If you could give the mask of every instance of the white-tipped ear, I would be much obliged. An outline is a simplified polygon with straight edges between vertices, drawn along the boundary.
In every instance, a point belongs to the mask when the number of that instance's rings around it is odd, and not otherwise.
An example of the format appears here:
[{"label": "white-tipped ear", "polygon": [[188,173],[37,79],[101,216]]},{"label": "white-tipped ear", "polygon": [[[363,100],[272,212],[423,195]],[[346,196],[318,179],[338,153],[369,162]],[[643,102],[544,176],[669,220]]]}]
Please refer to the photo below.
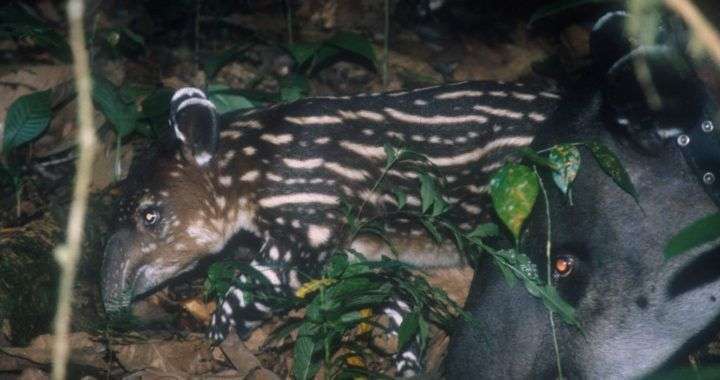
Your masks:
[{"label": "white-tipped ear", "polygon": [[170,126],[175,137],[181,142],[183,152],[188,158],[193,160],[200,166],[206,166],[212,159],[216,151],[219,137],[219,122],[214,104],[208,100],[203,92],[195,88],[184,88],[177,91],[173,96],[171,102]]}]

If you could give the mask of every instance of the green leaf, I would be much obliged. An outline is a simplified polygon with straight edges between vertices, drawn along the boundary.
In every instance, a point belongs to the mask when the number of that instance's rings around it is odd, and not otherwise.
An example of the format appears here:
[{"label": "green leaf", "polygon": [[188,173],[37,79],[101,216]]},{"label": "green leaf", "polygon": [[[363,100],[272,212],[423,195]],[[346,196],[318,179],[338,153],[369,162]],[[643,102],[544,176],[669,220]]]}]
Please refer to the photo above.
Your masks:
[{"label": "green leaf", "polygon": [[289,77],[283,78],[280,82],[280,100],[283,102],[291,102],[296,101],[306,96],[309,92],[310,88],[309,83],[305,77],[300,75],[290,75]]},{"label": "green leaf", "polygon": [[563,321],[578,328],[581,327],[580,323],[576,316],[574,308],[563,299],[558,293],[556,288],[549,284],[547,284],[539,288],[542,300],[548,309],[558,314]]},{"label": "green leaf", "polygon": [[377,59],[371,43],[364,37],[358,34],[350,32],[340,32],[325,42],[325,45],[334,46],[364,58],[371,62],[375,68],[377,65]]},{"label": "green leaf", "polygon": [[475,229],[468,234],[468,238],[477,238],[481,239],[489,237],[494,237],[499,234],[499,230],[497,225],[493,223],[486,223],[475,226]]},{"label": "green leaf", "polygon": [[40,135],[48,126],[52,116],[51,107],[50,90],[46,90],[22,96],[13,102],[9,108],[6,117],[5,122],[3,144],[3,150],[6,154],[13,149],[34,139]]},{"label": "green leaf", "polygon": [[522,225],[530,214],[535,203],[539,190],[539,185],[537,181],[537,177],[533,171],[526,166],[517,164],[507,164],[497,172],[490,181],[490,192],[494,208],[499,217],[511,232],[516,240],[519,238]]},{"label": "green leaf", "polygon": [[419,178],[421,182],[421,208],[423,213],[426,213],[428,209],[432,206],[437,196],[436,191],[432,177],[424,173],[420,173]]},{"label": "green leaf", "polygon": [[208,91],[208,97],[210,101],[214,103],[219,114],[242,109],[254,108],[256,105],[246,97],[239,94],[229,87],[224,85],[210,85]]},{"label": "green leaf", "polygon": [[586,144],[596,160],[604,172],[609,175],[618,186],[633,197],[638,202],[638,196],[634,186],[627,172],[617,156],[604,145],[597,142],[588,142]]},{"label": "green leaf", "polygon": [[326,265],[326,272],[327,276],[332,278],[339,277],[345,270],[349,264],[347,255],[341,253],[333,256],[329,259]]},{"label": "green leaf", "polygon": [[113,84],[103,77],[95,76],[93,79],[93,91],[92,96],[95,103],[111,124],[116,132],[121,138],[127,136],[135,130],[138,113],[134,103],[125,101],[118,90]]},{"label": "green leaf", "polygon": [[419,324],[419,316],[417,312],[412,312],[405,315],[401,324],[398,331],[398,351],[402,350],[415,336],[418,332]]},{"label": "green leaf", "polygon": [[397,209],[401,209],[406,205],[407,197],[406,193],[400,189],[394,189],[393,191],[396,199],[397,201]]},{"label": "green leaf", "polygon": [[580,166],[580,152],[575,146],[567,144],[553,146],[548,156],[549,161],[553,164],[556,169],[553,172],[553,180],[562,193],[567,195],[569,189],[576,177]]},{"label": "green leaf", "polygon": [[664,253],[666,258],[671,258],[698,246],[720,239],[720,213],[716,213],[705,217],[684,228],[677,234],[671,238],[665,249]]},{"label": "green leaf", "polygon": [[208,79],[213,79],[222,68],[231,62],[244,58],[244,49],[231,49],[218,53],[212,53],[205,58],[202,65]]},{"label": "green leaf", "polygon": [[318,368],[317,365],[313,363],[312,358],[317,346],[316,342],[310,336],[300,336],[295,343],[294,352],[294,356],[293,371],[295,378],[299,380],[312,379]]},{"label": "green leaf", "polygon": [[298,65],[301,66],[307,62],[315,55],[321,44],[317,43],[294,43],[286,46],[287,51],[288,51]]}]

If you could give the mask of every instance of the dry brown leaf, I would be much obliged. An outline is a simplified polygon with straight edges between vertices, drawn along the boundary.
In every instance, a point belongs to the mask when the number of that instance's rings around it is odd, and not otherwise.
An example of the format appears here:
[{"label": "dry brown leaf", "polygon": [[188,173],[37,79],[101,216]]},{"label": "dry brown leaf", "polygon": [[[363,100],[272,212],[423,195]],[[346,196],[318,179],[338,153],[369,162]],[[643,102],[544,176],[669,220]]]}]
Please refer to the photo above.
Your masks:
[{"label": "dry brown leaf", "polygon": [[[71,363],[99,368],[104,368],[106,365],[104,358],[106,351],[106,347],[101,343],[93,340],[90,334],[83,332],[74,333],[69,336],[70,341],[69,346],[71,347],[70,358]],[[0,347],[0,351],[13,356],[29,360],[35,363],[42,364],[50,364],[52,361],[52,335],[41,335],[33,340],[29,346],[24,348],[12,347]]]},{"label": "dry brown leaf", "polygon": [[235,334],[231,334],[221,343],[220,348],[223,352],[225,356],[235,368],[241,376],[246,376],[256,369],[262,366],[259,361],[245,346]]},{"label": "dry brown leaf", "polygon": [[187,341],[161,340],[154,339],[139,343],[112,347],[120,364],[127,370],[136,371],[152,368],[164,373],[181,373],[189,375],[200,375],[210,372],[214,367],[209,343],[198,337]]}]

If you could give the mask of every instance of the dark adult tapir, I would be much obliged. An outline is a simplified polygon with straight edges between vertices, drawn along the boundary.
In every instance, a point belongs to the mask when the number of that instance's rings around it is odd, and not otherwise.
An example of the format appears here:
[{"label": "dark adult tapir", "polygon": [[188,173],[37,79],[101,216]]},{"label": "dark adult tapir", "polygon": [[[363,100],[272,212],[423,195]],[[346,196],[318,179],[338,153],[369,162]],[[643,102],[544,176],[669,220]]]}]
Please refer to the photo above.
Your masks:
[{"label": "dark adult tapir", "polygon": [[[445,365],[447,379],[557,378],[559,366],[565,378],[618,379],[643,377],[663,370],[717,330],[720,313],[720,240],[666,261],[663,254],[669,239],[694,221],[718,211],[718,175],[720,171],[720,129],[717,104],[684,56],[682,32],[660,38],[657,45],[640,47],[623,56],[617,53],[630,49],[629,41],[617,37],[626,17],[619,12],[602,18],[593,32],[591,43],[597,66],[594,76],[573,90],[533,143],[538,150],[560,142],[601,141],[617,152],[638,192],[637,202],[605,175],[589,153],[583,151],[581,169],[573,188],[573,204],[553,186],[548,186],[551,221],[552,279],[563,298],[575,307],[584,331],[556,321],[558,356],[555,350],[548,311],[539,300],[531,296],[522,286],[510,287],[495,268],[486,265],[475,274],[466,308],[481,325],[461,327],[452,337]],[[545,268],[547,234],[546,207],[539,201],[528,223],[527,238],[520,246],[540,268]],[[636,75],[636,63],[649,68],[652,82],[645,88]],[[651,107],[648,96],[657,98],[659,107]]]}]

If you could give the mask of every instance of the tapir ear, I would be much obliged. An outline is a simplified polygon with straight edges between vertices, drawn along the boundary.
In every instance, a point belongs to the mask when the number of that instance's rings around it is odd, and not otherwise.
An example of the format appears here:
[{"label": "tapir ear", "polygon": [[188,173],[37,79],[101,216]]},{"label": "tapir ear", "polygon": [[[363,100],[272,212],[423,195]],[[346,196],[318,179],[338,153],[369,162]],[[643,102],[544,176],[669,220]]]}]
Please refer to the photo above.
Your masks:
[{"label": "tapir ear", "polygon": [[213,158],[217,148],[219,137],[219,122],[214,104],[208,100],[201,90],[194,88],[183,88],[176,91],[171,100],[170,115],[169,123],[173,134],[181,144],[183,153],[187,159],[195,161],[199,166],[206,166]]}]

